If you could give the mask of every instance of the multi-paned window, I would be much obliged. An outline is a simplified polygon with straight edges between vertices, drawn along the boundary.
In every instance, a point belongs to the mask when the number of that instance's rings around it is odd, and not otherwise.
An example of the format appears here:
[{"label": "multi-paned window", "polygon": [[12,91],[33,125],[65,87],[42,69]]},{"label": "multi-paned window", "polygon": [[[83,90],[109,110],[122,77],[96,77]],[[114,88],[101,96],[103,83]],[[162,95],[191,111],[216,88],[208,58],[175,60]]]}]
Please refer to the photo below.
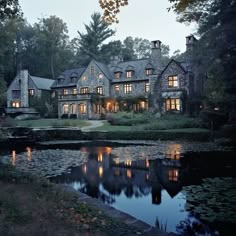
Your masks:
[{"label": "multi-paned window", "polygon": [[33,89],[29,89],[29,94],[30,96],[34,96],[35,94],[35,90]]},{"label": "multi-paned window", "polygon": [[72,89],[72,94],[75,95],[77,94],[78,90],[75,88]]},{"label": "multi-paned window", "polygon": [[120,88],[120,86],[119,85],[115,85],[114,88],[115,93],[118,94],[119,94]]},{"label": "multi-paned window", "polygon": [[131,78],[133,74],[133,71],[131,70],[127,71],[126,72],[126,78]]},{"label": "multi-paned window", "polygon": [[170,88],[174,87],[178,87],[178,80],[177,76],[168,76],[168,87]]},{"label": "multi-paned window", "polygon": [[170,98],[165,100],[167,101],[165,102],[166,106],[166,111],[172,111],[170,110],[180,111],[180,99],[178,98]]},{"label": "multi-paned window", "polygon": [[150,85],[147,81],[147,83],[145,83],[145,93],[148,93],[150,90]]},{"label": "multi-paned window", "polygon": [[68,90],[67,89],[63,89],[63,95],[68,95]]},{"label": "multi-paned window", "polygon": [[119,72],[115,72],[114,75],[115,75],[115,79],[119,79],[121,77],[121,73]]},{"label": "multi-paned window", "polygon": [[145,71],[147,76],[152,74],[152,69],[146,69]]},{"label": "multi-paned window", "polygon": [[87,94],[88,92],[88,87],[84,87],[80,88],[80,94]]},{"label": "multi-paned window", "polygon": [[96,93],[102,95],[103,95],[103,87],[102,86],[98,86],[96,89]]},{"label": "multi-paned window", "polygon": [[124,93],[127,94],[131,93],[132,91],[132,84],[124,84]]},{"label": "multi-paned window", "polygon": [[94,66],[91,66],[90,69],[90,74],[93,75],[94,75]]},{"label": "multi-paned window", "polygon": [[86,113],[86,104],[82,103],[80,103],[79,106],[79,113],[84,114]]},{"label": "multi-paned window", "polygon": [[18,102],[14,101],[13,103],[12,101],[12,107],[17,108],[21,107],[20,106],[20,102]]}]

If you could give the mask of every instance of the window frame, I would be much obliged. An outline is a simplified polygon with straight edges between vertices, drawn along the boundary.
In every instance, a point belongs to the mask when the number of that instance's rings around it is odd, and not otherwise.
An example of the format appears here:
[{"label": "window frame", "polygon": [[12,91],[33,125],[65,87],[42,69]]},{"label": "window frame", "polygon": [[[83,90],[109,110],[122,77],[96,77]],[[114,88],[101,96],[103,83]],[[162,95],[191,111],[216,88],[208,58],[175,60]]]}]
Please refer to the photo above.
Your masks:
[{"label": "window frame", "polygon": [[133,75],[133,71],[131,70],[127,70],[126,73],[126,78],[132,78]]},{"label": "window frame", "polygon": [[104,93],[103,86],[97,86],[96,89],[96,93],[99,95],[103,95]]},{"label": "window frame", "polygon": [[81,87],[80,90],[80,94],[88,94],[89,92],[89,88],[87,87]]},{"label": "window frame", "polygon": [[128,94],[132,93],[132,84],[125,84],[123,85],[124,93],[124,94]]},{"label": "window frame", "polygon": [[146,69],[145,68],[145,72],[146,76],[152,75],[152,69],[150,68]]},{"label": "window frame", "polygon": [[176,75],[170,75],[172,76],[168,76],[168,88],[178,88],[179,86],[178,76]]},{"label": "window frame", "polygon": [[180,98],[167,98],[165,101],[165,107],[166,111],[180,111],[180,105],[181,103]]},{"label": "window frame", "polygon": [[84,103],[80,103],[79,105],[78,103],[79,109],[79,113],[82,114],[86,114],[87,108],[86,104]]},{"label": "window frame", "polygon": [[149,82],[145,82],[145,93],[149,93],[150,91],[150,83]]}]

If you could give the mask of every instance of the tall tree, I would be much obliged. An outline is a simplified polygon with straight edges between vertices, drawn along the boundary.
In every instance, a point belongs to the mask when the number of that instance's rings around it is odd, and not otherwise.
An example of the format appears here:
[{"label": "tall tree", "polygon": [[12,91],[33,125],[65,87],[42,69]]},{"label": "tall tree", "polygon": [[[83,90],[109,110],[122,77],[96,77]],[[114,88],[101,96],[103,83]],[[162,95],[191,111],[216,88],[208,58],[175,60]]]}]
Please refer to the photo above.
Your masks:
[{"label": "tall tree", "polygon": [[44,56],[46,64],[50,65],[51,76],[49,77],[55,78],[56,72],[57,74],[59,68],[57,68],[58,62],[61,58],[61,52],[70,51],[68,47],[69,47],[69,39],[67,27],[65,23],[59,18],[55,16],[51,16],[48,18],[44,18],[40,19],[39,23],[35,23],[34,27],[36,31],[36,39],[39,52],[43,58]]},{"label": "tall tree", "polygon": [[229,111],[236,110],[236,73],[235,69],[236,59],[236,33],[234,29],[236,26],[236,0],[203,0],[199,1],[195,0],[190,1],[178,0],[169,0],[174,3],[173,7],[178,16],[178,20],[182,22],[190,22],[195,21],[198,25],[198,34],[200,38],[198,46],[193,53],[193,57],[199,70],[207,72],[208,77],[207,84],[207,91],[206,95],[210,103],[221,104],[223,108]]},{"label": "tall tree", "polygon": [[115,31],[111,29],[109,29],[109,25],[105,22],[103,21],[100,13],[93,13],[91,17],[91,21],[88,26],[85,24],[86,33],[81,33],[83,32],[78,31],[79,37],[78,44],[79,42],[79,51],[84,54],[88,56],[89,59],[93,58],[98,60],[101,53],[101,48],[105,40],[109,38],[113,35],[114,35]]}]

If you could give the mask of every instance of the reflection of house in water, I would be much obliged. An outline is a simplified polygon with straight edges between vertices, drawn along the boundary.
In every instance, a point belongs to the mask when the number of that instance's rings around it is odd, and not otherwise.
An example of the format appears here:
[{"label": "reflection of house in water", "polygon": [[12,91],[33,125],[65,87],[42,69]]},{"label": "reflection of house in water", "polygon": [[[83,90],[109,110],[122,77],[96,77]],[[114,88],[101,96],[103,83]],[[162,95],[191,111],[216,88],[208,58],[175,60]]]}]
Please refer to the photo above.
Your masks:
[{"label": "reflection of house in water", "polygon": [[179,163],[180,153],[178,153],[179,147],[177,144],[177,150],[172,155],[169,151],[166,159],[149,160],[147,159],[133,161],[126,152],[126,158],[121,158],[124,156],[118,156],[114,157],[111,153],[111,148],[107,147],[86,148],[86,147],[79,149],[83,152],[89,152],[88,162],[80,167],[73,168],[71,173],[60,177],[54,178],[56,182],[78,183],[78,190],[83,192],[93,197],[99,198],[105,202],[112,203],[115,195],[120,195],[123,191],[127,198],[144,196],[151,194],[153,204],[161,204],[161,192],[164,187],[172,198],[174,196],[181,190],[181,184],[179,181],[179,175],[180,165]]}]

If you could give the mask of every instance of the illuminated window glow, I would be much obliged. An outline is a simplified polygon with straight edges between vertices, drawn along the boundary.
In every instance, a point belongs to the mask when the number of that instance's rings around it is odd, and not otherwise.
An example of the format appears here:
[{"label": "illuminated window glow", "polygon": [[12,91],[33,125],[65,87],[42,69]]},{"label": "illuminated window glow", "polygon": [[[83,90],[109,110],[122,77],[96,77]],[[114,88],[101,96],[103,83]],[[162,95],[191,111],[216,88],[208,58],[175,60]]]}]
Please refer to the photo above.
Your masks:
[{"label": "illuminated window glow", "polygon": [[172,169],[168,171],[168,180],[173,182],[177,182],[178,180],[179,173],[177,169]]},{"label": "illuminated window glow", "polygon": [[127,94],[131,93],[132,91],[132,85],[130,84],[124,84],[124,93]]},{"label": "illuminated window glow", "polygon": [[150,90],[150,84],[149,83],[145,83],[145,93],[148,93]]},{"label": "illuminated window glow", "polygon": [[178,87],[178,80],[177,76],[168,76],[168,86],[169,88],[174,87]]},{"label": "illuminated window glow", "polygon": [[68,104],[64,104],[63,107],[63,112],[64,114],[68,114],[69,112],[69,105]]},{"label": "illuminated window glow", "polygon": [[178,98],[168,98],[170,99],[166,99],[165,106],[166,104],[166,111],[172,111],[170,110],[180,111],[180,99]]},{"label": "illuminated window glow", "polygon": [[35,94],[35,90],[33,89],[29,89],[29,94],[30,96],[34,96]]},{"label": "illuminated window glow", "polygon": [[80,88],[80,94],[87,94],[88,92],[88,87],[84,87]]},{"label": "illuminated window glow", "polygon": [[131,78],[133,73],[132,71],[126,71],[126,78]]},{"label": "illuminated window glow", "polygon": [[80,103],[82,104],[79,104],[79,113],[84,114],[86,113],[86,105],[84,103]]}]

